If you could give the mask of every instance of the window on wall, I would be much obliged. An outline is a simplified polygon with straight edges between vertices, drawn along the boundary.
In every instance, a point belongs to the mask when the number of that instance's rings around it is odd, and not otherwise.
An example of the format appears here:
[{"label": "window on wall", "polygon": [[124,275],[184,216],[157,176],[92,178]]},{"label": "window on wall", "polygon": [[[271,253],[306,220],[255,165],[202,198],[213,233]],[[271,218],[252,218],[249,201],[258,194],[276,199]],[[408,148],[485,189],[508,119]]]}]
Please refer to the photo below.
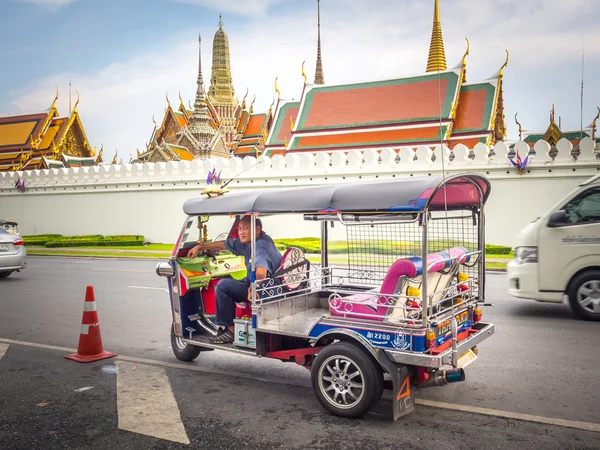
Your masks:
[{"label": "window on wall", "polygon": [[568,223],[573,224],[580,224],[600,222],[600,187],[588,189],[572,200],[564,207],[566,214]]}]

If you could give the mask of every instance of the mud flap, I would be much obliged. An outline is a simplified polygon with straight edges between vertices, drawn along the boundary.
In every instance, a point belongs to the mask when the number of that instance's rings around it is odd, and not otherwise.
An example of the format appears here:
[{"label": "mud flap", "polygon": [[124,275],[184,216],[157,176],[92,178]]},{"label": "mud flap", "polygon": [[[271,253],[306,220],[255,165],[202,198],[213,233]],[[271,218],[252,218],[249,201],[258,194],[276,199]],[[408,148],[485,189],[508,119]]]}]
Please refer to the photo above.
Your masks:
[{"label": "mud flap", "polygon": [[408,366],[404,365],[398,365],[390,361],[388,357],[383,352],[380,356],[379,361],[390,375],[393,383],[393,417],[394,421],[413,412],[415,403],[414,394],[414,387],[412,383],[412,373]]}]

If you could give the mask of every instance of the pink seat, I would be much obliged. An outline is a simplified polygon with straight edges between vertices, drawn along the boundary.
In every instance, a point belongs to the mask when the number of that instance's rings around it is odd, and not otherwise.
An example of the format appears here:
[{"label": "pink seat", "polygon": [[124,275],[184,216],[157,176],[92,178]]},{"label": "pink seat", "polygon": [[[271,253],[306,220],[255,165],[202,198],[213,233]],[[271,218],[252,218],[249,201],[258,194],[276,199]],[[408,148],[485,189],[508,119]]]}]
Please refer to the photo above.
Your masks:
[{"label": "pink seat", "polygon": [[[397,260],[390,268],[385,277],[380,292],[371,292],[356,294],[350,296],[333,298],[330,302],[330,315],[337,316],[368,319],[381,321],[386,314],[389,307],[395,305],[396,299],[386,296],[401,294],[399,285],[402,277],[415,278],[423,273],[422,260],[419,256]],[[437,272],[449,267],[451,263],[450,258],[459,258],[459,263],[464,263],[468,258],[463,257],[468,250],[459,246],[446,251],[427,255],[427,261],[429,268],[428,273]]]}]

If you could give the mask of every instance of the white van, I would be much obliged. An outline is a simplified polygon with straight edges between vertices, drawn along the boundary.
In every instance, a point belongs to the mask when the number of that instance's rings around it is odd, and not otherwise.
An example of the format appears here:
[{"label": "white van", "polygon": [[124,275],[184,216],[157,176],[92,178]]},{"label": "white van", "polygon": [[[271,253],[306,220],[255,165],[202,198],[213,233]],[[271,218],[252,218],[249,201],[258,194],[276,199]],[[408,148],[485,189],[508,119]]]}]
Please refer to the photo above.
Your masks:
[{"label": "white van", "polygon": [[509,293],[516,297],[531,299],[542,302],[550,302],[561,303],[566,295],[574,312],[582,319],[600,321],[600,174],[584,182],[543,215],[528,225],[519,233],[515,250],[515,259],[508,263]]}]

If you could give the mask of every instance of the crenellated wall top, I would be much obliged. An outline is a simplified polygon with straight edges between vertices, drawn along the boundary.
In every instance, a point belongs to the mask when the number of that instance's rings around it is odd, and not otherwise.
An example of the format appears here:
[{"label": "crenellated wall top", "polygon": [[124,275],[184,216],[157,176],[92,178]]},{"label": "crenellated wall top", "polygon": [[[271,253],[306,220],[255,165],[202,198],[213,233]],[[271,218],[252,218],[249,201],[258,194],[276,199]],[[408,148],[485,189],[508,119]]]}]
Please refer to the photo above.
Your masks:
[{"label": "crenellated wall top", "polygon": [[[581,168],[596,170],[600,167],[594,141],[586,136],[576,148],[566,139],[561,140],[553,149],[546,141],[538,141],[532,148],[521,140],[511,148],[501,141],[492,149],[481,143],[471,149],[459,143],[451,152],[446,146],[390,149],[324,153],[289,153],[285,157],[281,155],[225,159],[213,158],[202,160],[155,163],[107,165],[88,167],[36,170],[0,173],[0,194],[18,193],[17,185],[19,181],[24,182],[24,191],[41,188],[92,189],[102,186],[137,188],[150,185],[160,188],[192,184],[203,185],[209,170],[222,171],[222,180],[237,176],[235,180],[245,186],[257,179],[277,181],[307,179],[319,176],[327,179],[368,176],[377,177],[381,174],[416,174],[437,172],[443,169],[450,172],[465,171],[482,171],[490,175],[505,176],[534,176],[539,172],[557,172]],[[518,166],[517,151],[522,165]]]}]

